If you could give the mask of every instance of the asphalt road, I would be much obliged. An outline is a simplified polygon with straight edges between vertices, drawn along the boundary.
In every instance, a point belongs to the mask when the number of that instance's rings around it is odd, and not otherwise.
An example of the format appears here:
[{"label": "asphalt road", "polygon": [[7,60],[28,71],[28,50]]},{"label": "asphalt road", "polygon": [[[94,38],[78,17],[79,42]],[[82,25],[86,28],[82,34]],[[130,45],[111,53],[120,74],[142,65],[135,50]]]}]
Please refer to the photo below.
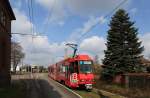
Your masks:
[{"label": "asphalt road", "polygon": [[17,75],[13,76],[12,78],[15,80],[19,80],[21,82],[25,83],[26,87],[26,92],[27,90],[26,97],[27,98],[78,98],[80,97],[75,94],[71,92],[71,91],[60,85],[56,82],[53,80],[49,78],[48,78],[47,74],[40,74],[36,73],[35,75],[35,73],[33,74]]}]

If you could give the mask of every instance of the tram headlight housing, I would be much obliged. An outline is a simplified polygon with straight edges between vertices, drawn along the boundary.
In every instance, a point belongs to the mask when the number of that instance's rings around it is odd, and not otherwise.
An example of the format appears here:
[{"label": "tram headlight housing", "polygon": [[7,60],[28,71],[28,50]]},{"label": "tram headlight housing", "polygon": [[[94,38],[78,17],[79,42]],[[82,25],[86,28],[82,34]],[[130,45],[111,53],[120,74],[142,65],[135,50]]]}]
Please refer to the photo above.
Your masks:
[{"label": "tram headlight housing", "polygon": [[84,82],[86,80],[82,79],[81,78],[80,82]]},{"label": "tram headlight housing", "polygon": [[96,82],[94,81],[96,80],[93,79],[89,80],[89,82]]}]

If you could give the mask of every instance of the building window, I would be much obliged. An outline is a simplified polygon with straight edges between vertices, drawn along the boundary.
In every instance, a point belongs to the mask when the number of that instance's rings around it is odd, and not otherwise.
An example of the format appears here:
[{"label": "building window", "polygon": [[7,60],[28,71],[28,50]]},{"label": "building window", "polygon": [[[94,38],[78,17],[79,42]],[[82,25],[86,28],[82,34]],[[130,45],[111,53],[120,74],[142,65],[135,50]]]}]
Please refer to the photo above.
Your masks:
[{"label": "building window", "polygon": [[5,27],[6,23],[6,17],[4,12],[0,9],[0,23],[4,25]]},{"label": "building window", "polygon": [[0,41],[0,69],[1,71],[2,61],[2,41]]},{"label": "building window", "polygon": [[1,45],[2,50],[1,48],[2,56],[1,60],[2,58],[2,66],[5,66],[6,60],[6,49],[5,51],[6,47],[5,41],[2,41],[2,47]]}]

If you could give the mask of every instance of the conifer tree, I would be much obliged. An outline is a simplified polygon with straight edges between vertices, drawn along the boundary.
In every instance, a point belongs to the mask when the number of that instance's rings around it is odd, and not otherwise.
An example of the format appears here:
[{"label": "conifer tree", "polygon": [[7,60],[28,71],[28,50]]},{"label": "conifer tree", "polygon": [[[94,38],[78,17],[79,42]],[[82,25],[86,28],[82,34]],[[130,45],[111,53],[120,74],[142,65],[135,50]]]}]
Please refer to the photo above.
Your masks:
[{"label": "conifer tree", "polygon": [[137,36],[138,34],[138,29],[134,27],[134,22],[131,22],[128,13],[126,13],[126,11],[122,9],[119,9],[114,15],[111,20],[109,25],[110,29],[109,28],[107,38],[107,42],[106,44],[107,48],[104,52],[105,54],[105,58],[103,59],[103,63],[105,66],[101,74],[102,78],[107,79],[112,79],[115,75],[125,73],[139,72],[142,71],[142,66],[140,58],[141,58],[141,54],[144,49],[145,48],[141,46],[141,42],[139,40]]}]

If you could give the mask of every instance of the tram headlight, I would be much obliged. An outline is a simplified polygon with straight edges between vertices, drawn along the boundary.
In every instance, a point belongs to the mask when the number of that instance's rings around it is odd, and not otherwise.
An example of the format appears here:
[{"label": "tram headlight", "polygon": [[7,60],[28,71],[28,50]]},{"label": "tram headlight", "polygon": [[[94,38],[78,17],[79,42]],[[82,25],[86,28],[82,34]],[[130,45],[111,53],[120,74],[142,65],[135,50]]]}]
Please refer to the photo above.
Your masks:
[{"label": "tram headlight", "polygon": [[83,82],[86,80],[82,79],[79,81]]},{"label": "tram headlight", "polygon": [[95,81],[94,79],[92,79],[88,81],[92,82],[96,82]]}]

